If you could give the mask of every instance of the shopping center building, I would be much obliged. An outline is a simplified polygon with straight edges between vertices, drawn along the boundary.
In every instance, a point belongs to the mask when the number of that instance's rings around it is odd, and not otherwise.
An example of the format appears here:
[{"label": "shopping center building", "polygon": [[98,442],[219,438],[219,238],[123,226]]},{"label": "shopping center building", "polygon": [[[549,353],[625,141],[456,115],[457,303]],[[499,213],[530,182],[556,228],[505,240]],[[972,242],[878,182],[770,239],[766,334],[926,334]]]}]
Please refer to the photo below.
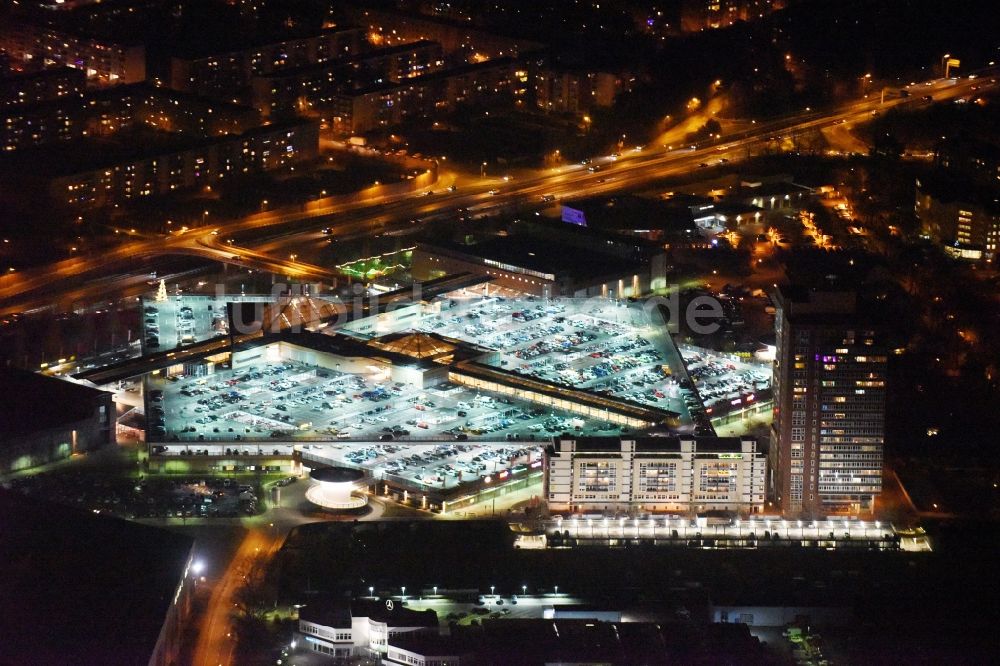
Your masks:
[{"label": "shopping center building", "polygon": [[766,456],[754,438],[682,437],[578,438],[559,437],[546,449],[545,474],[545,493],[550,511],[633,513],[637,511],[684,512],[702,513],[716,511],[752,514],[761,512],[764,506]]}]

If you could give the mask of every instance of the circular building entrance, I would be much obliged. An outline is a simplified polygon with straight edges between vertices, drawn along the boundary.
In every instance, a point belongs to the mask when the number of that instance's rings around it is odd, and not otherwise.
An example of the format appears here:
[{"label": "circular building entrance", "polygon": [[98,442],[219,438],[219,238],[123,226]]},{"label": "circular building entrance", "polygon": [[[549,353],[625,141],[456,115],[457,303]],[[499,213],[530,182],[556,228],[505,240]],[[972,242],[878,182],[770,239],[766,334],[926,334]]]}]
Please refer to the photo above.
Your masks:
[{"label": "circular building entrance", "polygon": [[330,467],[312,470],[310,474],[312,485],[306,492],[306,498],[312,503],[328,511],[350,511],[360,509],[367,505],[368,501],[367,496],[353,493],[359,489],[359,482],[366,476],[362,470],[343,467]]}]

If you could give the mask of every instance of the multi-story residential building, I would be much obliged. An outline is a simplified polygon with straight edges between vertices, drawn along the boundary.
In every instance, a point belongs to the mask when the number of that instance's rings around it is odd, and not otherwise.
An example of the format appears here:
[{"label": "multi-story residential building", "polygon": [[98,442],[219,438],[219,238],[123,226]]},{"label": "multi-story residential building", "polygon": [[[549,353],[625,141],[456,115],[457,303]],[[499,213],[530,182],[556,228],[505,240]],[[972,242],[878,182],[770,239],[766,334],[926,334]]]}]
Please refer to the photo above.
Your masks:
[{"label": "multi-story residential building", "polygon": [[4,75],[0,75],[0,110],[28,106],[57,99],[82,97],[85,87],[85,73],[78,69],[67,67],[53,67]]},{"label": "multi-story residential building", "polygon": [[875,499],[881,491],[887,358],[879,330],[859,308],[857,292],[827,287],[812,289],[784,286],[775,291],[777,349],[773,372],[774,408],[770,452],[770,492],[785,515],[815,517],[836,514],[864,514],[873,512]]},{"label": "multi-story residential building", "polygon": [[550,511],[607,511],[624,513],[642,511],[694,512],[723,511],[751,514],[761,512],[765,503],[766,454],[753,438],[682,437],[606,437],[556,438],[554,444],[546,449],[545,472],[545,495]]},{"label": "multi-story residential building", "polygon": [[720,28],[728,26],[739,21],[750,21],[761,18],[787,5],[789,0],[683,0],[681,7],[681,26],[683,31],[691,32],[714,28]]},{"label": "multi-story residential building", "polygon": [[342,64],[349,73],[350,80],[366,83],[397,82],[431,73],[444,67],[443,51],[439,43],[429,40],[420,40],[415,42],[401,44],[394,46],[374,49],[361,54],[342,59]]},{"label": "multi-story residential building", "polygon": [[937,165],[949,171],[980,182],[984,185],[996,187],[1000,184],[1000,147],[988,141],[964,137],[947,139],[940,144],[936,151],[936,161]]},{"label": "multi-story residential building", "polygon": [[938,175],[920,177],[916,182],[916,197],[914,211],[921,225],[921,233],[935,242],[940,243],[949,254],[959,259],[992,261],[997,258],[1000,247],[1000,198],[995,187],[973,184],[966,180]]},{"label": "multi-story residential building", "polygon": [[7,153],[31,147],[81,138],[86,134],[86,113],[89,109],[80,98],[54,100],[25,107],[13,107],[0,110],[0,150]]},{"label": "multi-story residential building", "polygon": [[419,78],[425,85],[437,86],[437,97],[436,106],[440,108],[448,108],[467,103],[483,103],[496,102],[506,96],[513,100],[522,95],[528,78],[527,72],[513,57],[500,57],[491,60],[473,63],[439,71]]},{"label": "multi-story residential building", "polygon": [[[210,99],[165,88],[143,85],[122,87],[117,97],[132,123],[141,124],[165,131],[197,136],[207,137],[242,133],[260,124],[260,115],[252,107]],[[107,96],[114,98],[109,90]]]},{"label": "multi-story residential building", "polygon": [[493,33],[467,25],[432,17],[359,4],[345,3],[340,9],[353,24],[362,26],[371,42],[377,45],[386,46],[423,40],[431,40],[441,44],[446,55],[470,62],[503,57],[519,57],[529,52],[541,50],[545,45],[532,41]]},{"label": "multi-story residential building", "polygon": [[535,102],[538,107],[547,112],[556,113],[583,114],[596,107],[607,107],[612,105],[615,98],[622,88],[621,78],[615,74],[607,72],[583,71],[552,67],[542,69],[535,77]]},{"label": "multi-story residential building", "polygon": [[358,134],[380,127],[387,127],[437,109],[447,109],[462,104],[498,98],[500,93],[509,92],[515,94],[526,74],[511,57],[492,60],[438,71],[422,76],[407,79],[399,83],[388,83],[358,90],[347,90],[335,95],[327,109],[320,109],[321,115],[336,134]]},{"label": "multi-story residential building", "polygon": [[248,98],[252,77],[268,75],[279,71],[327,62],[359,52],[363,39],[361,30],[353,27],[325,28],[316,34],[277,40],[264,40],[258,43],[222,51],[203,49],[173,56],[170,62],[170,88],[229,101]]},{"label": "multi-story residential building", "polygon": [[439,43],[424,41],[373,50],[365,53],[322,63],[287,69],[252,77],[253,104],[264,117],[278,117],[294,113],[320,112],[329,108],[342,91],[363,88],[369,88],[398,83],[439,70],[444,64]]},{"label": "multi-story residential building", "polygon": [[412,116],[418,116],[434,106],[425,86],[420,83],[407,82],[405,83],[387,83],[357,90],[352,90],[336,93],[325,107],[319,109],[320,115],[335,134],[360,134],[376,128],[393,126]]},{"label": "multi-story residential building", "polygon": [[9,21],[0,28],[0,50],[6,51],[14,61],[41,62],[47,66],[55,64],[79,69],[85,72],[88,82],[96,85],[140,82],[146,79],[146,64],[145,47],[140,44],[129,44],[73,34],[55,27],[17,21]]},{"label": "multi-story residential building", "polygon": [[7,152],[85,137],[107,136],[130,126],[142,125],[180,134],[204,137],[243,132],[259,124],[259,114],[252,108],[208,99],[144,84],[131,84],[99,89],[84,95],[60,98],[27,106],[14,106],[0,110],[0,150]]},{"label": "multi-story residential building", "polygon": [[[158,146],[139,146],[125,145],[107,146],[100,159],[81,162],[72,158],[79,153],[71,145],[52,147],[60,149],[44,161],[46,169],[24,169],[16,158],[6,163],[0,163],[7,185],[0,193],[11,204],[16,206],[29,199],[34,203],[48,200],[57,208],[72,211],[124,204],[142,198],[204,187],[238,174],[272,170],[318,157],[319,125],[313,121],[298,121],[256,127],[239,134],[180,142],[171,139]],[[39,163],[37,155],[27,156],[35,164]]]}]

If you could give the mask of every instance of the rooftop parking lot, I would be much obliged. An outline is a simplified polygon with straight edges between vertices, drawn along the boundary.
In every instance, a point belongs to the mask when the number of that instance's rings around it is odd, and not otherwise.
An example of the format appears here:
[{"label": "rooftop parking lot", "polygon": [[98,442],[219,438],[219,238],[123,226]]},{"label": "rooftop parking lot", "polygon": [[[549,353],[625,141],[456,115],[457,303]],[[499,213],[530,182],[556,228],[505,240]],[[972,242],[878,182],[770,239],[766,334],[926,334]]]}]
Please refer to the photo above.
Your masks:
[{"label": "rooftop parking lot", "polygon": [[679,360],[666,332],[653,327],[640,309],[601,299],[562,299],[551,301],[487,298],[461,304],[423,321],[423,330],[469,341],[498,351],[494,364],[498,367],[556,384],[605,394],[632,403],[654,407],[679,414],[682,422],[690,422],[690,416],[675,373]]},{"label": "rooftop parking lot", "polygon": [[489,477],[498,483],[503,483],[542,468],[541,447],[536,445],[479,444],[455,442],[421,446],[398,443],[381,443],[362,446],[355,444],[301,444],[310,459],[337,466],[345,466],[363,469],[372,479],[398,481],[412,485],[443,490],[454,488],[465,482],[475,481]]},{"label": "rooftop parking lot", "polygon": [[164,377],[153,374],[146,379],[149,398],[149,432],[153,440],[187,442],[274,439],[290,440],[331,439],[376,441],[429,438],[545,439],[561,432],[610,435],[619,432],[618,427],[539,407],[507,397],[494,397],[446,383],[424,390],[399,382],[387,381],[379,371],[368,375],[351,374],[290,361],[275,361],[237,370],[222,370],[205,377]]},{"label": "rooftop parking lot", "polygon": [[142,304],[143,338],[143,348],[146,353],[164,351],[193,344],[224,334],[227,329],[226,302],[209,297],[193,296],[174,296],[165,301],[144,300]]},{"label": "rooftop parking lot", "polygon": [[769,364],[749,362],[732,355],[724,354],[703,348],[686,345],[681,345],[680,350],[686,364],[689,375],[705,408],[715,414],[723,413],[732,407],[745,404],[747,396],[753,396],[771,388],[771,368]]}]

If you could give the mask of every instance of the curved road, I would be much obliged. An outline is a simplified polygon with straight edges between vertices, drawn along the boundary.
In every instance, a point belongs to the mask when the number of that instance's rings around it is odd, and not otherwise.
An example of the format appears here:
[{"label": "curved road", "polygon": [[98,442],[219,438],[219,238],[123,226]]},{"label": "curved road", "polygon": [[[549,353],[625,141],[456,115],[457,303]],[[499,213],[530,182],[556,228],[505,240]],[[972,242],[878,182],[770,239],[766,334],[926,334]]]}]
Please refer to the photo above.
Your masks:
[{"label": "curved road", "polygon": [[632,188],[673,175],[689,173],[703,164],[742,160],[751,149],[769,141],[775,135],[805,132],[868,119],[873,111],[883,111],[904,104],[917,104],[920,96],[931,95],[936,100],[946,100],[972,93],[972,85],[985,85],[983,79],[941,80],[914,86],[911,98],[861,100],[828,112],[806,112],[792,118],[761,124],[730,137],[725,142],[684,150],[665,151],[651,148],[639,153],[629,152],[615,162],[606,157],[593,160],[601,169],[595,173],[579,165],[539,171],[539,175],[496,186],[496,180],[471,179],[453,192],[440,192],[428,197],[413,194],[379,195],[375,189],[361,200],[332,199],[312,202],[298,210],[261,212],[208,231],[195,230],[160,238],[130,241],[93,258],[74,257],[44,268],[6,276],[0,286],[0,315],[25,311],[42,303],[63,300],[71,292],[76,300],[107,295],[110,285],[80,286],[80,279],[95,273],[134,268],[137,258],[145,263],[144,273],[154,258],[174,254],[186,254],[305,279],[333,279],[336,273],[290,259],[282,259],[234,245],[233,236],[266,230],[273,239],[276,231],[289,238],[314,231],[321,226],[330,226],[336,235],[385,229],[418,218],[449,213],[464,207],[474,214],[509,206],[540,205],[541,196],[593,196]]}]

